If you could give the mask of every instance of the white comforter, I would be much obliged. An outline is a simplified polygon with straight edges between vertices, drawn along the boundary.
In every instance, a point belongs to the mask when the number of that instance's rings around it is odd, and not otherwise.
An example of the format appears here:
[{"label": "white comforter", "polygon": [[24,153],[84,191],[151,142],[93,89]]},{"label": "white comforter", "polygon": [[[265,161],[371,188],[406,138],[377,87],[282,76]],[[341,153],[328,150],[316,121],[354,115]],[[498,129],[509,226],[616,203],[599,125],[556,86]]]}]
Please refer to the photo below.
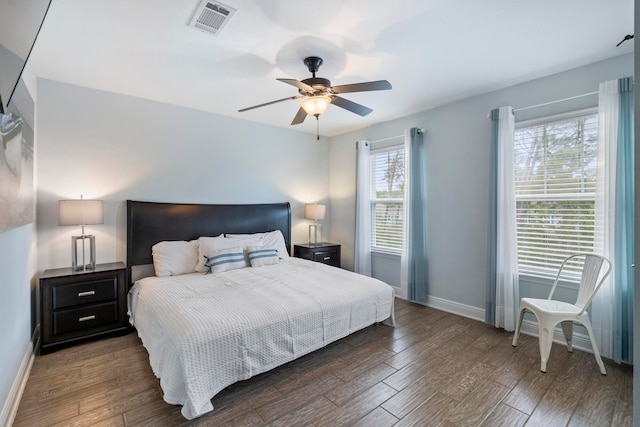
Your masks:
[{"label": "white comforter", "polygon": [[153,277],[138,280],[129,292],[129,312],[131,324],[135,326],[149,354],[151,366],[161,385],[166,403],[183,405],[182,413],[185,418],[192,419],[212,410],[211,398],[227,386],[271,369],[324,346],[376,322],[384,321],[393,326],[393,289],[381,281],[322,264],[296,258],[289,258],[275,265],[234,270],[216,274],[191,274],[161,278]]}]

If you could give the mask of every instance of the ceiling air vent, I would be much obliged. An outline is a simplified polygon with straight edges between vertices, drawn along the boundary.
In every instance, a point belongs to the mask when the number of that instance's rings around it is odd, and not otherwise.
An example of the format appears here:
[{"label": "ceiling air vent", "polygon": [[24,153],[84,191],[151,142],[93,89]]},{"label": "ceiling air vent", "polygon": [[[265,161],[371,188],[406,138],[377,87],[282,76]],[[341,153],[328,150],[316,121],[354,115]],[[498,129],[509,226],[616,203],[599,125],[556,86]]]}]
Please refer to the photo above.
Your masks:
[{"label": "ceiling air vent", "polygon": [[198,6],[189,24],[189,26],[196,28],[211,34],[216,35],[220,32],[235,13],[236,10],[219,2],[207,0],[202,0]]}]

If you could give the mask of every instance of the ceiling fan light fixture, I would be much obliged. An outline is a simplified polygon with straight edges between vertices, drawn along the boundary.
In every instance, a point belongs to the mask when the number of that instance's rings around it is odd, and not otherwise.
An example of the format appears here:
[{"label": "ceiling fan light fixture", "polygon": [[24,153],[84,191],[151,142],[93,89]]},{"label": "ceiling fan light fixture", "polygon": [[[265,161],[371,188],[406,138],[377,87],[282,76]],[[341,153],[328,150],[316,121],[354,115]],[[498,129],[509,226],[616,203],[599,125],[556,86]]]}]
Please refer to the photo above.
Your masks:
[{"label": "ceiling fan light fixture", "polygon": [[331,102],[331,98],[328,96],[313,96],[308,98],[303,99],[300,103],[300,107],[304,109],[307,114],[317,117],[325,112]]}]

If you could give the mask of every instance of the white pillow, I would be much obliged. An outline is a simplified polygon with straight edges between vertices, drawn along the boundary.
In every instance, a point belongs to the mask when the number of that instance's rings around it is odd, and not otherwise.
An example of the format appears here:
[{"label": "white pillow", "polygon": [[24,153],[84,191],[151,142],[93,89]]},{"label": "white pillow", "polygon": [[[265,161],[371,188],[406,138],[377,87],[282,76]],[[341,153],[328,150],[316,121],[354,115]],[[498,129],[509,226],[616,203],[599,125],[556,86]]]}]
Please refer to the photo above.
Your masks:
[{"label": "white pillow", "polygon": [[274,248],[278,251],[279,256],[281,259],[285,259],[289,257],[288,250],[282,233],[280,230],[276,230],[267,233],[263,240],[263,246]]},{"label": "white pillow", "polygon": [[224,234],[219,235],[214,237],[201,237],[197,240],[198,244],[198,248],[197,261],[195,271],[202,272],[206,271],[204,264],[205,260],[203,256],[205,254],[209,255],[219,249],[214,248],[216,240],[224,240]]},{"label": "white pillow", "polygon": [[276,264],[279,262],[279,258],[278,251],[273,248],[269,248],[261,246],[250,246],[247,248],[247,252],[251,267],[258,267],[268,265]]},{"label": "white pillow", "polygon": [[194,240],[192,241],[162,241],[152,246],[152,255],[154,268],[156,276],[161,277],[190,273],[195,271],[198,255],[198,242]]},{"label": "white pillow", "polygon": [[[196,267],[196,271],[201,272],[206,272],[207,268],[203,265],[206,261],[205,256],[211,256],[218,251],[235,247],[260,246],[262,242],[256,238],[231,239],[227,239],[222,235],[214,237],[200,237],[198,240],[199,244],[198,255],[198,259]],[[250,265],[248,259],[246,261],[246,265]]]},{"label": "white pillow", "polygon": [[213,252],[211,256],[204,255],[205,263],[204,262],[205,270],[205,274],[210,273],[217,273],[235,269],[243,268],[247,266],[245,259],[243,247],[239,246]]},{"label": "white pillow", "polygon": [[225,237],[227,238],[234,239],[252,237],[258,238],[262,241],[262,246],[266,248],[275,248],[278,252],[279,258],[284,259],[288,258],[289,254],[287,248],[282,232],[279,229],[274,231],[261,233],[247,234],[226,234]]}]

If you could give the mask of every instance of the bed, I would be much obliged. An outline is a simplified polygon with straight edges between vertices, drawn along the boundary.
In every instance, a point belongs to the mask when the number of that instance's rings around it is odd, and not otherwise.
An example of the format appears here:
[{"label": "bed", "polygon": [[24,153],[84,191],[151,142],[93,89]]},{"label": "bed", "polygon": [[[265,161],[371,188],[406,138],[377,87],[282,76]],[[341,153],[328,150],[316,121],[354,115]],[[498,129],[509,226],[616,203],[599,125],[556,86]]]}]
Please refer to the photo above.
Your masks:
[{"label": "bed", "polygon": [[[210,399],[229,385],[269,370],[323,347],[356,331],[379,322],[393,326],[393,289],[380,281],[341,269],[289,256],[291,237],[291,209],[289,203],[250,205],[223,205],[179,204],[127,201],[127,269],[131,287],[128,295],[130,320],[147,350],[154,374],[158,377],[166,403],[182,405],[182,415],[190,420],[215,409]],[[166,262],[159,263],[162,246],[196,248],[200,271],[179,270],[167,273]],[[156,275],[146,277],[145,268],[154,264],[152,249],[156,257]],[[215,245],[223,245],[225,249],[213,250]]]}]

